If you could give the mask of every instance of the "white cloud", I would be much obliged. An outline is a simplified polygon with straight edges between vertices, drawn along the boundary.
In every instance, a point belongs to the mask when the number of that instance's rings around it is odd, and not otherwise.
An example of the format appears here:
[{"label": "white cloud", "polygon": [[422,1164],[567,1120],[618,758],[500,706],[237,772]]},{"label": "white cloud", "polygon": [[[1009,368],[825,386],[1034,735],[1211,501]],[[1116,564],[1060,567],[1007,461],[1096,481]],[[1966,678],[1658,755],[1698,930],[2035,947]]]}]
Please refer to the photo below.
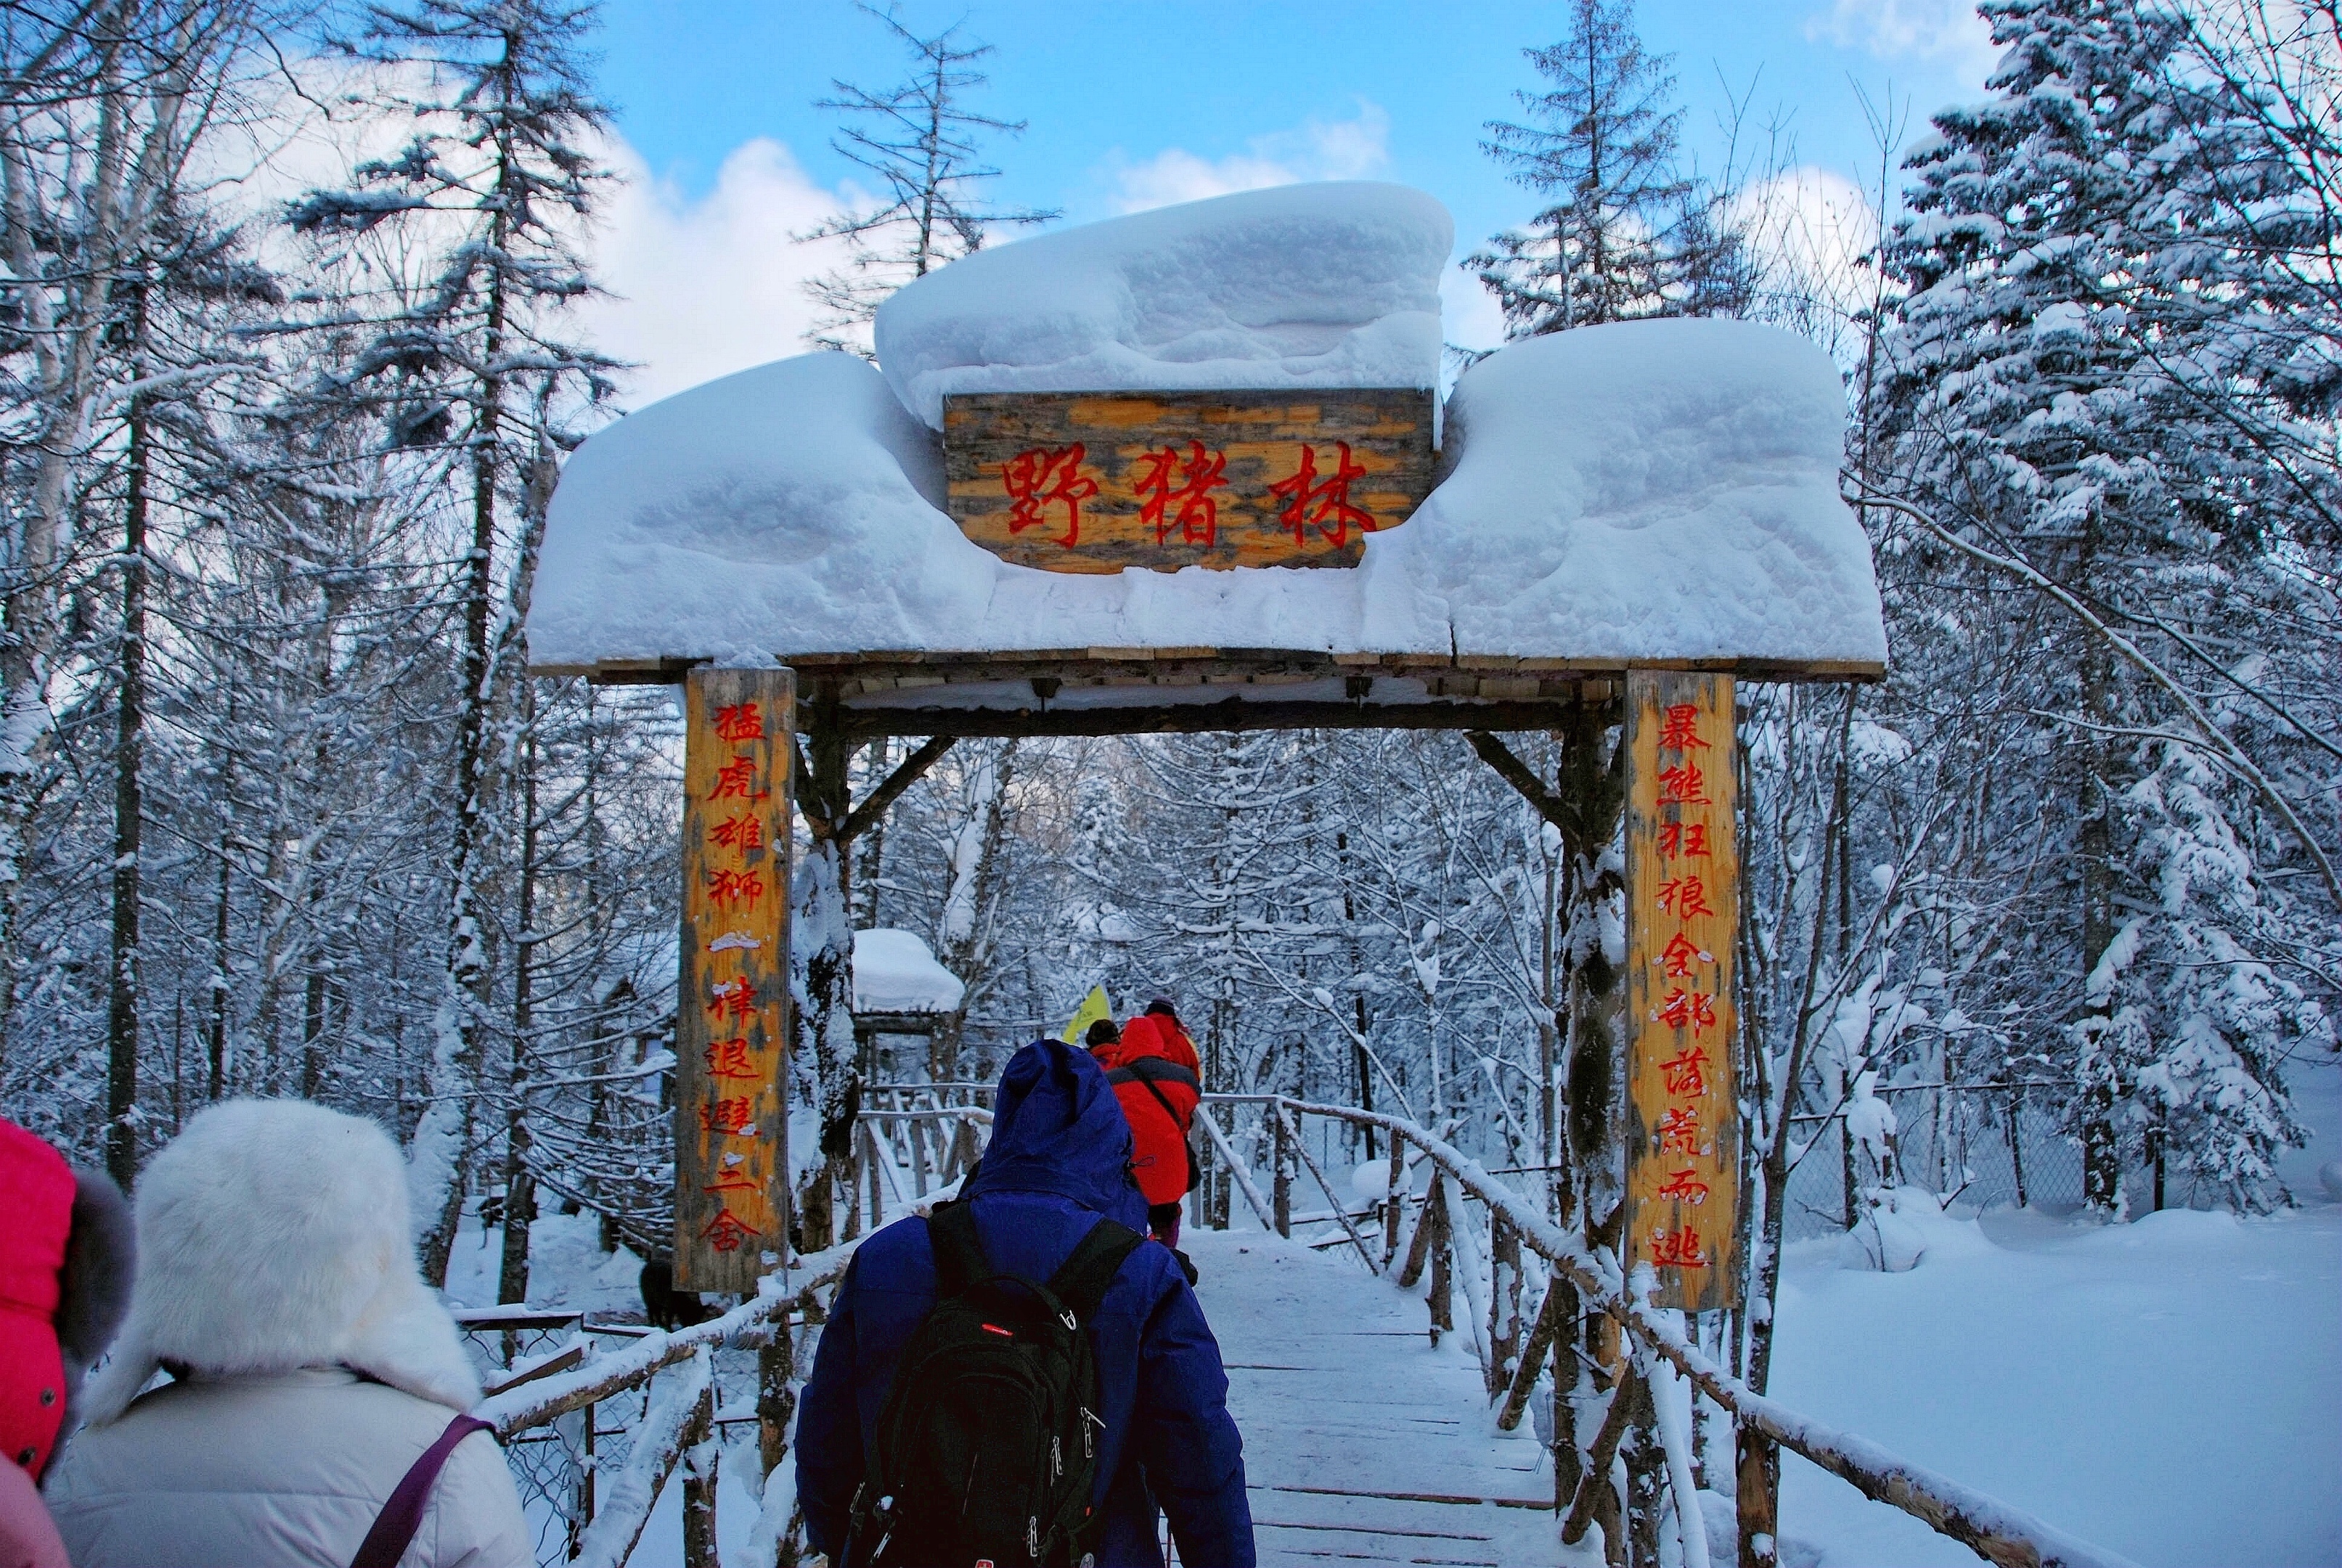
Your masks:
[{"label": "white cloud", "polygon": [[1857,264],[1878,243],[1880,216],[1863,190],[1839,173],[1812,165],[1798,165],[1749,186],[1737,199],[1733,216],[1745,225],[1767,276],[1787,295],[1809,296],[1818,307],[1811,325],[1829,335],[1846,331],[1855,312],[1872,305],[1877,275]]},{"label": "white cloud", "polygon": [[1486,350],[1498,347],[1505,342],[1505,321],[1496,297],[1475,275],[1453,265],[1443,272],[1439,286],[1443,316],[1443,337],[1447,344],[1470,350]]},{"label": "white cloud", "polygon": [[1941,60],[1981,82],[1997,58],[1987,25],[1970,0],[1833,0],[1829,12],[1809,16],[1804,27],[1808,40],[1827,41],[1846,48],[1859,48],[1881,59]]},{"label": "white cloud", "polygon": [[653,175],[638,152],[620,140],[606,149],[606,164],[618,177],[605,200],[592,256],[596,277],[611,296],[580,307],[579,321],[598,349],[641,366],[628,379],[626,403],[634,407],[718,376],[805,351],[801,340],[819,308],[803,292],[806,279],[839,265],[845,255],[842,241],[799,243],[791,236],[809,230],[856,195],[829,191],[810,179],[785,145],[759,137],[737,147],[724,160],[711,190],[690,198],[674,182]]},{"label": "white cloud", "polygon": [[1389,115],[1378,105],[1361,99],[1356,117],[1336,121],[1309,120],[1297,128],[1251,138],[1248,151],[1211,161],[1176,146],[1137,165],[1114,159],[1115,209],[1129,213],[1236,192],[1313,180],[1363,178],[1378,173],[1388,164]]}]

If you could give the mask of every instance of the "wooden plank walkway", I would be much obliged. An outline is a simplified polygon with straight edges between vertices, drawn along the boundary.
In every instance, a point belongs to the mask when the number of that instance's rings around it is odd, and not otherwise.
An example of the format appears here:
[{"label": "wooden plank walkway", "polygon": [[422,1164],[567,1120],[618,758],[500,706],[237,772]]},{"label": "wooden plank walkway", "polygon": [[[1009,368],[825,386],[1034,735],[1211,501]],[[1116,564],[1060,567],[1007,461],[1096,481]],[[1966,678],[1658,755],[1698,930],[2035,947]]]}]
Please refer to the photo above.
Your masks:
[{"label": "wooden plank walkway", "polygon": [[1601,1561],[1560,1547],[1546,1455],[1526,1427],[1512,1436],[1495,1433],[1468,1342],[1452,1337],[1432,1351],[1420,1292],[1405,1293],[1368,1274],[1347,1249],[1320,1253],[1258,1233],[1191,1233],[1182,1240],[1202,1273],[1198,1290],[1228,1369],[1231,1407],[1242,1433],[1259,1559],[1264,1568],[1358,1563],[1523,1567]]}]

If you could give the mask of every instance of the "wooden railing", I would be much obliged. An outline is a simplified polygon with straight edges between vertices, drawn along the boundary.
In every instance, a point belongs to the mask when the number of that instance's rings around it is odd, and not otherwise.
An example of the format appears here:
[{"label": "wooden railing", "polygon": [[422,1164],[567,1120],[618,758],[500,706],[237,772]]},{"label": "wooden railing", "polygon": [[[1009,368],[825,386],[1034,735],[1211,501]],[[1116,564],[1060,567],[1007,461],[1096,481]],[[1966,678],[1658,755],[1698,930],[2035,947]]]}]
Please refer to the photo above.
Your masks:
[{"label": "wooden railing", "polygon": [[[1196,1120],[1206,1143],[1264,1227],[1290,1237],[1296,1223],[1338,1223],[1342,1233],[1332,1244],[1354,1246],[1368,1269],[1410,1289],[1430,1275],[1426,1297],[1431,1338],[1453,1331],[1453,1283],[1460,1272],[1471,1292],[1479,1280],[1476,1227],[1457,1223],[1463,1200],[1477,1200],[1488,1210],[1490,1261],[1515,1263],[1509,1277],[1516,1293],[1523,1246],[1543,1259],[1556,1277],[1533,1317],[1523,1319],[1519,1299],[1495,1289],[1472,1329],[1502,1428],[1515,1428],[1526,1408],[1558,1330],[1555,1284],[1566,1278],[1583,1310],[1607,1314],[1632,1348],[1564,1523],[1565,1542],[1583,1539],[1626,1425],[1627,1379],[1650,1380],[1665,1367],[1687,1379],[1746,1431],[1754,1431],[2006,1568],[2133,1568],[2126,1560],[1862,1439],[1814,1422],[1751,1390],[1687,1340],[1680,1313],[1652,1309],[1627,1285],[1609,1248],[1596,1251],[1434,1133],[1410,1121],[1378,1113],[1279,1096],[1206,1095]],[[1379,1252],[1367,1244],[1346,1202],[1309,1154],[1299,1124],[1310,1116],[1377,1131],[1388,1138],[1390,1170]],[[1270,1195],[1265,1198],[1213,1112],[1235,1104],[1260,1106],[1273,1161]],[[1663,1417],[1661,1433],[1679,1499],[1693,1495],[1687,1442]],[[1331,1205],[1328,1216],[1294,1216],[1290,1195],[1298,1164]],[[1434,1169],[1420,1198],[1409,1194],[1409,1149]],[[1705,1562],[1706,1543],[1696,1525],[1685,1531],[1687,1561]],[[1400,1238],[1410,1205],[1416,1215],[1402,1253]],[[1679,1518],[1699,1520],[1696,1503],[1685,1502]]]},{"label": "wooden railing", "polygon": [[[1593,1442],[1562,1526],[1565,1542],[1580,1541],[1596,1517],[1626,1423],[1633,1382],[1685,1377],[1735,1421],[2007,1568],[2133,1568],[2127,1561],[1860,1438],[1809,1420],[1748,1388],[1686,1338],[1680,1314],[1654,1310],[1627,1287],[1609,1246],[1590,1246],[1429,1129],[1386,1114],[1276,1095],[1205,1095],[1196,1121],[1209,1158],[1265,1229],[1290,1237],[1296,1226],[1334,1226],[1318,1244],[1356,1252],[1364,1268],[1408,1290],[1424,1283],[1432,1341],[1457,1331],[1454,1296],[1461,1281],[1471,1336],[1500,1429],[1518,1426],[1562,1331],[1562,1282],[1575,1293],[1578,1310],[1607,1315],[1626,1341],[1608,1411]],[[721,1347],[758,1351],[759,1458],[768,1481],[749,1554],[756,1563],[795,1562],[795,1491],[779,1473],[796,1393],[792,1327],[819,1324],[859,1235],[954,1190],[978,1155],[976,1129],[992,1119],[970,1086],[909,1085],[868,1092],[857,1133],[847,1242],[805,1263],[815,1274],[792,1292],[768,1277],[765,1293],[707,1323],[670,1333],[649,1332],[620,1349],[544,1358],[478,1408],[505,1441],[628,1392],[646,1397],[625,1466],[595,1496],[569,1554],[590,1568],[619,1568],[634,1548],[663,1489],[679,1466],[686,1471],[683,1559],[688,1568],[716,1568],[716,1458],[711,1434],[726,1417],[718,1411],[714,1354]],[[1388,1138],[1387,1197],[1361,1209],[1336,1186],[1311,1151],[1303,1129],[1310,1117],[1329,1120]],[[1238,1107],[1255,1108],[1272,1167],[1265,1193],[1221,1120]],[[1662,1416],[1659,1426],[1676,1496],[1694,1495],[1686,1439]],[[1550,1270],[1544,1303],[1523,1314],[1524,1249]],[[1305,1177],[1326,1207],[1296,1213],[1294,1193]],[[1686,1563],[1703,1568],[1706,1543],[1696,1526],[1686,1532]],[[1476,1202],[1487,1213],[1486,1252],[1465,1205]],[[1420,1194],[1412,1190],[1424,1164],[1431,1174]]]}]

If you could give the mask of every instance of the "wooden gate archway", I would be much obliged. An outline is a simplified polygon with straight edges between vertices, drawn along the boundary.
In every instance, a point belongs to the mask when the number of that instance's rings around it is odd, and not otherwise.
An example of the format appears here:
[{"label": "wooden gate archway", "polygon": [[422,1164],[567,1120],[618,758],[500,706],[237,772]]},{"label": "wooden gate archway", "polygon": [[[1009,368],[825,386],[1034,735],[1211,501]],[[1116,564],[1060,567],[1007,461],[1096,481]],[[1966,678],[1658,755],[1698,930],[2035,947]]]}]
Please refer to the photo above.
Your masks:
[{"label": "wooden gate archway", "polygon": [[[1884,630],[1867,544],[1837,491],[1845,407],[1836,368],[1810,345],[1746,323],[1656,320],[1587,328],[1508,345],[1468,373],[1445,407],[1452,450],[1437,452],[1436,351],[1399,385],[1326,385],[1228,361],[1246,385],[1051,390],[1032,380],[936,394],[845,355],[806,355],[709,385],[623,419],[572,455],[553,501],[529,641],[536,672],[682,686],[686,724],[684,894],[676,1039],[676,1281],[686,1288],[750,1293],[787,1255],[833,1242],[861,1113],[848,914],[853,843],[958,739],[1368,728],[1455,730],[1590,863],[1625,829],[1628,964],[1606,995],[1577,997],[1586,1038],[1624,1042],[1627,1114],[1609,1135],[1628,1175],[1616,1215],[1561,1214],[1588,1247],[1616,1245],[1642,1303],[1702,1313],[1734,1304],[1740,1191],[1733,966],[1738,913],[1736,683],[1872,680],[1884,673]],[[919,744],[860,800],[847,765],[858,746],[894,736]],[[1560,738],[1566,777],[1543,780],[1500,737],[1530,731]],[[788,1151],[791,1069],[816,1085],[812,1154]],[[1301,219],[1338,197],[1423,220],[1420,200],[1364,186],[1307,198]],[[901,291],[886,309],[944,285],[992,310],[968,261]],[[1743,1487],[1747,1536],[1770,1541],[1769,1482]],[[1442,239],[1406,286],[1436,298]],[[1356,245],[1365,232],[1328,220],[1323,245]],[[1152,260],[1114,287],[1155,287]],[[806,858],[789,863],[800,817]]]}]

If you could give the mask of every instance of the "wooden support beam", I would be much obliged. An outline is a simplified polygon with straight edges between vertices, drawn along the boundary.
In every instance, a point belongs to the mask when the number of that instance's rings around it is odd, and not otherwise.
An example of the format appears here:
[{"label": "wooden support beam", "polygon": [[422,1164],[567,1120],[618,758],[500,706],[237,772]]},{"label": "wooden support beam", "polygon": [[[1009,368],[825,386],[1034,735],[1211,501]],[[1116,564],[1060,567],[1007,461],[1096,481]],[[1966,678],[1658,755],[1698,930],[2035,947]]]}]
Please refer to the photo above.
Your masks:
[{"label": "wooden support beam", "polygon": [[1639,1375],[1630,1362],[1612,1396],[1610,1405],[1588,1454],[1588,1462],[1562,1530],[1563,1543],[1574,1545],[1581,1542],[1606,1492],[1615,1509],[1616,1493],[1611,1475],[1612,1462],[1633,1414]]},{"label": "wooden support beam", "polygon": [[918,781],[954,744],[957,737],[947,735],[934,735],[905,759],[847,817],[840,836],[850,842],[865,834],[910,785]]},{"label": "wooden support beam", "polygon": [[[1506,1391],[1497,1421],[1499,1431],[1510,1432],[1517,1428],[1561,1325],[1565,1294],[1573,1298],[1575,1293],[1557,1273],[1548,1285]],[[1556,1376],[1556,1394],[1562,1393],[1559,1376]]]},{"label": "wooden support beam", "polygon": [[845,708],[842,721],[849,736],[858,741],[887,736],[1028,737],[1230,733],[1314,729],[1542,731],[1561,724],[1574,703],[1568,699],[1383,704],[1330,701],[1306,702],[1252,701],[1232,696],[1219,701],[1151,705],[1013,708],[928,708],[864,706]]}]

